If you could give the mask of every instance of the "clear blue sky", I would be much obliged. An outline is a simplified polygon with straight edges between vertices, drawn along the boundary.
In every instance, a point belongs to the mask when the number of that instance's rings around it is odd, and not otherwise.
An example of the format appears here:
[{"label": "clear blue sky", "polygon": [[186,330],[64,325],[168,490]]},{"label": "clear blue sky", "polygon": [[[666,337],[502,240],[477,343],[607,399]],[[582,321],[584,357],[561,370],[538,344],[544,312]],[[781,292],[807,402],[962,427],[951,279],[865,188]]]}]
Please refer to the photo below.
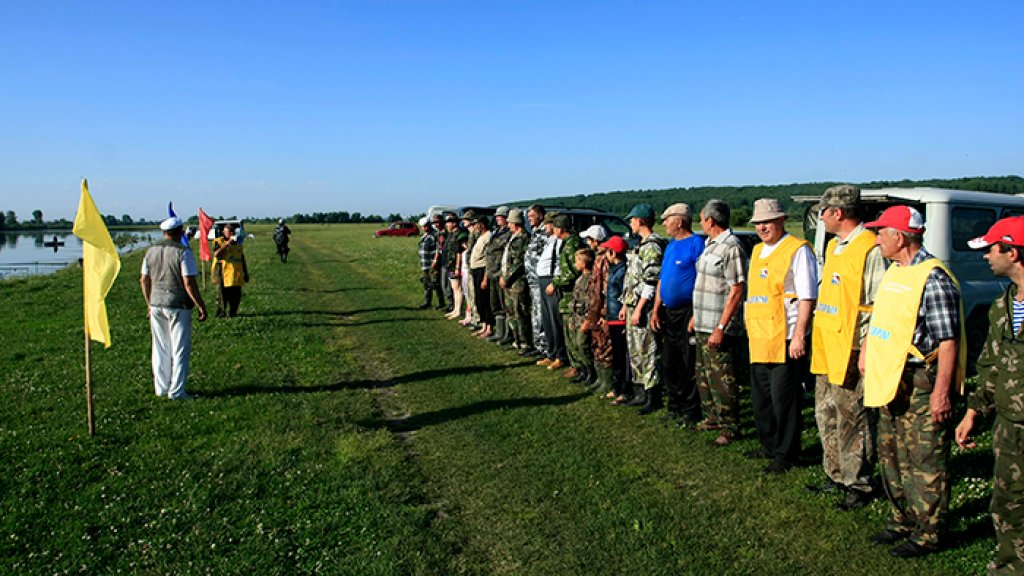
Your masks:
[{"label": "clear blue sky", "polygon": [[624,189],[1024,174],[1024,2],[1017,0],[894,2],[635,1],[625,2],[366,0],[271,2],[141,2],[9,0],[0,3],[0,210],[15,210],[22,220],[38,207],[47,219],[75,216],[79,177],[86,176],[102,213],[162,218],[168,199],[185,215],[200,206],[213,215],[269,216],[344,210],[378,214],[423,212],[430,203],[491,203],[512,199]]}]

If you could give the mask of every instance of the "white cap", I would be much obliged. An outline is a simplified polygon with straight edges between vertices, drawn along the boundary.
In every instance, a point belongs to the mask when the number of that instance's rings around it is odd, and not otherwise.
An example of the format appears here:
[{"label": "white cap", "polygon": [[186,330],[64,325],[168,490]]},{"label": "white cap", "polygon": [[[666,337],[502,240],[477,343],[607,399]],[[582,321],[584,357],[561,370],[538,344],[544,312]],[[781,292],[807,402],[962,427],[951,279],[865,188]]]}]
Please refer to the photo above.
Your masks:
[{"label": "white cap", "polygon": [[164,231],[169,231],[174,229],[183,227],[183,221],[176,217],[170,217],[160,223],[160,229]]},{"label": "white cap", "polygon": [[585,239],[590,238],[595,240],[598,242],[603,242],[607,238],[607,234],[604,228],[601,225],[595,224],[580,234],[580,237]]}]

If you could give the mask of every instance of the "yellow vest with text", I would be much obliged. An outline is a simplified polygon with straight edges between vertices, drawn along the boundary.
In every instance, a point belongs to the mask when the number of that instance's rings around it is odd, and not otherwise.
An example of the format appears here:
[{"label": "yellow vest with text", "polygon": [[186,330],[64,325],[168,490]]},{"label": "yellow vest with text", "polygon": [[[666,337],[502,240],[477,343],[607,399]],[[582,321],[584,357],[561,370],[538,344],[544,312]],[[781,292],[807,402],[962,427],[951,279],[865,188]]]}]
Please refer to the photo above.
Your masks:
[{"label": "yellow vest with text", "polygon": [[796,294],[784,293],[784,280],[797,250],[808,243],[791,235],[785,235],[779,242],[769,256],[762,258],[763,243],[755,246],[750,262],[747,281],[748,298],[745,303],[744,315],[748,334],[750,363],[784,363],[786,356],[787,324],[785,305],[785,298],[797,298]]},{"label": "yellow vest with text", "polygon": [[864,230],[847,245],[841,254],[834,253],[837,239],[833,239],[828,243],[812,330],[811,373],[825,375],[830,383],[841,386],[844,382],[857,331],[859,312],[871,310],[862,308],[860,304],[863,290],[863,276],[867,254],[875,245],[876,234],[868,230]]},{"label": "yellow vest with text", "polygon": [[[959,290],[959,283],[953,274],[940,260],[933,258],[915,265],[903,267],[896,264],[889,267],[880,283],[866,340],[866,353],[864,381],[864,406],[869,407],[885,406],[894,399],[899,388],[902,374],[909,354],[930,364],[936,361],[937,350],[926,358],[912,343],[922,297],[928,277],[934,268],[945,270]],[[960,334],[958,345],[958,355],[952,384],[962,395],[966,361],[966,345],[964,338],[962,303],[959,308]]]}]

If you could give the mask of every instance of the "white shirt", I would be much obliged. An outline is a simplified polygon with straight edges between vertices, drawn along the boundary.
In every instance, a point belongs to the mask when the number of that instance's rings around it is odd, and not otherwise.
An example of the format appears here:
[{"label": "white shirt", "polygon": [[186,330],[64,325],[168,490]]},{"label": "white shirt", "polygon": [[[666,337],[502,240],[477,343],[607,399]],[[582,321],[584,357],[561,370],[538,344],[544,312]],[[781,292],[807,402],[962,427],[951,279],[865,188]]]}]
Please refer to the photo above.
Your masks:
[{"label": "white shirt", "polygon": [[[788,298],[784,304],[787,320],[787,339],[792,339],[798,314],[798,300],[816,300],[818,291],[818,274],[817,259],[809,245],[804,244],[793,254],[793,259],[785,277],[783,289],[785,293],[797,293],[797,299]],[[782,238],[774,244],[769,245],[765,243],[761,250],[761,258],[767,258],[788,234],[784,234]],[[808,332],[810,332],[810,322],[808,322]]]},{"label": "white shirt", "polygon": [[545,277],[558,275],[560,271],[560,267],[558,250],[562,242],[552,233],[546,240],[544,249],[538,261],[536,269],[538,276]]}]

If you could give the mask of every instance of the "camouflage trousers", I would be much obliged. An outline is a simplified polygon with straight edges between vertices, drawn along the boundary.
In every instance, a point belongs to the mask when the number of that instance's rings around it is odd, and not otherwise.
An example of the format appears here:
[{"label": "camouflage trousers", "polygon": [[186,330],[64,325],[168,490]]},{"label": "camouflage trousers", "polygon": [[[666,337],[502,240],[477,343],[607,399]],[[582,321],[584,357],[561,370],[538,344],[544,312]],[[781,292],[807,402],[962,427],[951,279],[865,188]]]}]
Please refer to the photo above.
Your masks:
[{"label": "camouflage trousers", "polygon": [[535,279],[531,278],[529,281],[529,287],[531,298],[531,319],[534,348],[547,356],[547,339],[543,329],[543,313],[541,304],[540,304],[542,296],[539,282]]},{"label": "camouflage trousers", "polygon": [[930,396],[935,376],[935,368],[908,366],[901,376],[900,388],[894,400],[880,410],[878,429],[878,453],[883,487],[893,510],[887,524],[887,529],[903,534],[908,534],[915,543],[928,546],[936,546],[948,511],[951,485],[948,467],[951,439],[950,423],[938,424],[933,421],[930,405]]},{"label": "camouflage trousers", "polygon": [[466,303],[466,309],[469,314],[469,319],[475,323],[479,323],[479,316],[476,310],[475,291],[473,284],[472,278],[467,266],[464,270],[463,281],[463,292]]},{"label": "camouflage trousers", "polygon": [[591,340],[590,345],[595,365],[607,368],[612,367],[614,358],[611,337],[608,326],[606,324],[602,327],[596,327],[590,331]]},{"label": "camouflage trousers", "polygon": [[739,434],[739,396],[737,370],[741,365],[745,365],[746,359],[740,348],[740,339],[729,335],[724,336],[721,346],[714,348],[707,345],[710,334],[695,332],[696,342],[696,377],[703,413],[710,422],[718,424],[735,436]]},{"label": "camouflage trousers", "polygon": [[875,433],[877,426],[877,409],[863,407],[863,382],[858,367],[859,351],[855,350],[851,354],[843,385],[839,386],[829,383],[825,375],[817,376],[815,395],[815,417],[823,450],[823,468],[827,476],[837,484],[863,492],[870,492],[873,488],[871,482],[877,457]]},{"label": "camouflage trousers", "polygon": [[1024,424],[1013,422],[997,416],[993,433],[993,448],[995,456],[995,466],[993,491],[990,509],[995,530],[997,548],[995,557],[987,566],[988,574],[1024,574],[1024,471],[1021,466],[1024,461]]},{"label": "camouflage trousers", "polygon": [[642,385],[646,391],[658,384],[657,366],[658,362],[658,349],[655,334],[650,329],[648,323],[648,317],[644,317],[640,326],[633,326],[629,320],[633,312],[632,307],[625,307],[627,322],[627,343],[630,365],[632,369],[632,379],[635,385]]},{"label": "camouflage trousers", "polygon": [[562,314],[566,346],[569,360],[572,367],[579,369],[589,369],[593,368],[594,363],[591,351],[591,340],[589,331],[585,332],[579,330],[581,322],[574,320],[571,314]]},{"label": "camouflage trousers", "polygon": [[531,295],[528,287],[523,281],[514,283],[511,288],[505,290],[506,318],[509,328],[512,332],[516,342],[529,347],[533,347],[533,337],[531,313]]}]

